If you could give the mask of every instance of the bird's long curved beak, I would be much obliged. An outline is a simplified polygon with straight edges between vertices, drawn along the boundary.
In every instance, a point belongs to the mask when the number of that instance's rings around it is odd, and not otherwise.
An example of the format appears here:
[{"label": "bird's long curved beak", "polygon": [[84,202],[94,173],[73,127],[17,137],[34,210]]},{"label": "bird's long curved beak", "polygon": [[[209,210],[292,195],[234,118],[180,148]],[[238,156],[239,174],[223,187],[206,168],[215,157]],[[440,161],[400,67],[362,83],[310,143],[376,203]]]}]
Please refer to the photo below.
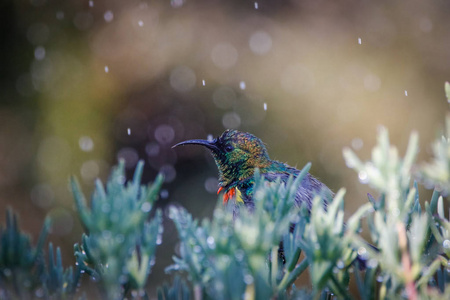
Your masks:
[{"label": "bird's long curved beak", "polygon": [[219,151],[219,149],[216,145],[214,140],[212,141],[197,139],[193,139],[195,140],[189,140],[178,143],[171,147],[174,148],[178,146],[193,144],[191,145],[200,145],[206,147],[211,150],[214,151]]}]

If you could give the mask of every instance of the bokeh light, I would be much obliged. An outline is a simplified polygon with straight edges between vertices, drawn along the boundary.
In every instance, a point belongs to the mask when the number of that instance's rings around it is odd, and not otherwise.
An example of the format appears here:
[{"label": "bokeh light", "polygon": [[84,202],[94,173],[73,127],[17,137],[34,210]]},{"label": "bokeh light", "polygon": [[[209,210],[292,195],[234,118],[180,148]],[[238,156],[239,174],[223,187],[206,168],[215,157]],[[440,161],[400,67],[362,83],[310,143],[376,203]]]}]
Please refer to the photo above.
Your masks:
[{"label": "bokeh light", "polygon": [[[0,15],[7,29],[2,37],[0,83],[0,215],[10,206],[18,210],[25,226],[35,238],[46,215],[55,220],[50,240],[63,249],[64,264],[74,263],[73,243],[80,241],[82,229],[77,218],[68,184],[70,175],[77,176],[86,194],[91,193],[96,179],[105,180],[118,159],[124,159],[129,177],[140,159],[145,161],[143,180],[150,183],[160,171],[165,175],[165,181],[156,205],[163,208],[173,204],[185,206],[195,217],[210,217],[217,200],[217,168],[209,152],[202,147],[192,145],[171,149],[174,144],[187,139],[213,139],[229,128],[252,132],[264,141],[271,157],[299,168],[311,160],[313,173],[335,191],[343,186],[347,188],[346,209],[353,213],[365,200],[370,188],[358,184],[367,180],[367,174],[355,174],[346,168],[342,155],[342,148],[349,145],[362,157],[369,157],[379,124],[388,127],[392,143],[405,150],[410,130],[418,130],[421,146],[419,161],[429,157],[430,143],[443,122],[448,105],[443,92],[443,82],[449,81],[450,57],[450,5],[444,1],[374,2],[345,3],[301,0],[265,1],[139,1],[99,0],[58,2],[42,0],[31,0],[18,5],[10,1],[3,5]],[[177,242],[173,224],[165,219],[165,231],[151,279],[150,294],[166,277],[163,269],[170,263]]]}]

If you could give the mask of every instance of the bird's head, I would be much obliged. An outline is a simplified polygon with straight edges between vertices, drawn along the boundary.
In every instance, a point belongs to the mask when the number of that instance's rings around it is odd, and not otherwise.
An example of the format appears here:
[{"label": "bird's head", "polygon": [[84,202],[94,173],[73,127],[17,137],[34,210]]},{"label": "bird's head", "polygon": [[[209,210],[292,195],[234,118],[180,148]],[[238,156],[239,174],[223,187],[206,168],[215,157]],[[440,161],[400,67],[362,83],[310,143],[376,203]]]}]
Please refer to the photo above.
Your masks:
[{"label": "bird's head", "polygon": [[219,171],[219,177],[220,185],[224,187],[228,186],[234,182],[240,180],[253,176],[255,168],[263,169],[270,165],[270,160],[265,146],[261,140],[255,136],[249,133],[242,132],[235,130],[226,130],[222,135],[212,140],[188,140],[177,144],[172,147],[190,144],[202,145],[210,150],[214,158]]}]

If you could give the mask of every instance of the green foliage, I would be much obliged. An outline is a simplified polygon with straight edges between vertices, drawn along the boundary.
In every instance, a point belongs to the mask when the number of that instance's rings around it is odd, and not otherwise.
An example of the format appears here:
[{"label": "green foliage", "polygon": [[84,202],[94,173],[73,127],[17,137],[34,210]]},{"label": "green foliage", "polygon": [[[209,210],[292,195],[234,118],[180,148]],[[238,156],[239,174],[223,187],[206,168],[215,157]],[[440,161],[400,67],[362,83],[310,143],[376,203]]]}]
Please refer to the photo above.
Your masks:
[{"label": "green foliage", "polygon": [[[219,203],[211,221],[204,219],[200,225],[185,209],[177,207],[170,207],[170,217],[175,223],[181,242],[180,251],[181,257],[174,257],[175,264],[169,267],[166,271],[175,271],[180,270],[187,271],[193,284],[206,299],[241,299],[242,296],[260,299],[265,299],[285,292],[286,281],[292,283],[291,272],[299,274],[305,270],[305,264],[295,265],[301,252],[298,248],[299,230],[289,233],[289,227],[292,222],[299,222],[299,209],[293,209],[295,194],[302,178],[309,168],[309,164],[304,170],[303,175],[296,180],[290,179],[288,184],[284,185],[279,182],[268,184],[258,174],[255,178],[255,207],[252,213],[242,208],[239,212],[239,218],[233,219],[233,206],[224,207]],[[278,250],[279,244],[282,239],[286,240],[285,260],[291,265],[289,273],[281,273],[281,262],[278,256]]]},{"label": "green foliage", "polygon": [[[432,144],[433,160],[429,163],[423,164],[419,175],[424,182],[426,186],[434,186],[445,195],[450,194],[450,115],[447,115],[446,120],[446,125],[445,130],[436,141]],[[450,97],[450,84],[447,83],[447,96]]]},{"label": "green foliage", "polygon": [[[181,242],[180,255],[174,258],[175,264],[167,269],[168,272],[185,272],[195,290],[196,299],[283,299],[326,298],[334,295],[339,298],[384,299],[446,299],[450,297],[449,257],[450,253],[450,223],[444,212],[444,196],[448,192],[449,178],[438,174],[450,174],[449,149],[450,116],[447,121],[447,135],[436,142],[434,164],[424,165],[417,173],[416,160],[418,149],[418,137],[416,133],[412,133],[405,155],[401,158],[396,147],[390,144],[388,130],[380,127],[377,144],[372,151],[372,160],[363,163],[351,149],[344,149],[344,155],[347,165],[356,171],[361,183],[370,185],[379,195],[375,198],[369,195],[369,201],[348,218],[348,222],[344,223],[344,189],[340,190],[328,206],[323,205],[324,200],[317,194],[310,213],[305,207],[294,207],[294,197],[299,181],[291,179],[286,185],[279,182],[267,183],[259,174],[255,174],[255,210],[251,213],[243,206],[237,206],[238,218],[233,217],[236,213],[235,202],[225,208],[219,203],[211,220],[195,221],[184,208],[172,207],[170,215],[177,228]],[[436,189],[430,202],[420,201],[417,182],[411,182],[415,178]],[[313,291],[297,290],[292,284],[308,268]],[[362,221],[368,224],[370,241],[365,240],[360,234]],[[350,276],[354,276],[358,289],[355,293],[348,290]],[[280,241],[283,243],[284,256],[280,258]],[[301,174],[310,170],[308,164]],[[305,258],[300,259],[303,251]]]},{"label": "green foliage", "polygon": [[[175,224],[180,240],[180,251],[166,271],[176,274],[171,286],[166,284],[158,290],[158,300],[219,299],[327,299],[334,297],[341,299],[450,299],[450,216],[446,214],[444,201],[450,190],[450,115],[446,121],[446,131],[433,145],[433,159],[431,163],[417,164],[418,136],[412,133],[404,157],[400,156],[396,147],[390,144],[387,128],[380,128],[377,143],[372,152],[371,160],[364,162],[351,149],[344,149],[344,157],[348,166],[356,171],[360,182],[373,188],[377,196],[368,195],[368,201],[344,222],[344,189],[338,191],[331,202],[326,205],[322,195],[316,195],[310,212],[306,206],[295,206],[296,191],[311,165],[307,164],[296,178],[290,178],[286,184],[279,181],[269,183],[255,170],[254,207],[250,212],[244,205],[230,201],[226,207],[219,202],[211,219],[196,220],[182,207],[170,207],[169,216]],[[32,245],[29,237],[20,231],[16,217],[11,211],[7,212],[6,229],[0,228],[0,298],[8,299],[42,297],[46,299],[73,299],[81,273],[86,273],[97,282],[103,299],[148,298],[144,288],[154,260],[156,246],[161,242],[161,211],[152,209],[163,180],[160,174],[150,186],[141,185],[143,162],[138,163],[132,181],[126,182],[123,160],[114,170],[105,188],[98,179],[89,207],[75,178],[71,178],[71,186],[80,219],[86,231],[80,244],[75,244],[76,268],[64,269],[59,248],[49,247],[47,261],[43,249],[50,224],[46,219],[36,247]],[[430,200],[424,201],[419,200],[419,182],[435,190]],[[303,284],[299,289],[293,284],[307,269],[312,287]],[[361,225],[364,221],[368,226],[368,239],[361,236]],[[349,281],[352,276],[358,286],[356,291],[349,291]],[[179,278],[178,273],[187,274],[188,283]],[[450,98],[450,84],[446,84],[446,94]]]},{"label": "green foliage", "polygon": [[161,221],[162,216],[160,210],[156,211],[155,215],[151,220],[147,221],[149,214],[158,195],[163,178],[160,174],[153,184],[148,186],[140,185],[143,167],[143,161],[138,163],[132,180],[126,184],[124,166],[124,161],[120,161],[118,166],[114,169],[105,189],[102,183],[97,179],[96,188],[93,194],[89,210],[85,199],[75,178],[71,178],[71,185],[79,215],[87,233],[83,235],[81,243],[74,246],[77,263],[83,271],[90,275],[93,279],[99,281],[103,297],[107,299],[120,299],[130,291],[133,296],[141,296],[145,295],[144,287],[153,264],[156,245],[161,243],[162,226]]},{"label": "green foliage", "polygon": [[163,286],[158,288],[158,300],[189,300],[190,298],[190,290],[189,288],[183,280],[181,280],[179,276],[175,276],[173,284],[174,285],[170,286],[168,284],[164,284]]},{"label": "green foliage", "polygon": [[[442,199],[436,189],[430,204],[425,203],[427,213],[423,214],[419,199],[417,182],[411,187],[410,179],[413,174],[412,170],[418,150],[418,139],[416,134],[411,135],[410,141],[404,159],[399,158],[395,147],[390,145],[386,128],[381,128],[378,138],[378,144],[372,152],[372,161],[362,163],[350,149],[344,149],[344,156],[348,165],[356,170],[361,181],[372,186],[380,195],[378,200],[368,197],[374,208],[367,218],[371,238],[378,250],[371,248],[358,236],[354,235],[354,245],[359,247],[358,252],[366,253],[373,265],[378,267],[376,275],[369,268],[364,275],[377,276],[377,281],[381,283],[377,294],[382,298],[386,297],[390,298],[405,297],[412,299],[433,297],[437,291],[432,288],[435,284],[436,271],[443,274],[448,272],[448,257],[442,256],[443,252],[442,245],[449,244],[446,227],[448,223],[444,216]],[[360,291],[373,291],[364,295],[368,300],[374,296],[373,292],[377,287],[372,285],[370,280],[364,280],[359,273],[358,283]],[[447,276],[437,276],[440,292],[448,297],[450,293],[450,281]],[[436,239],[441,245],[435,243]],[[439,217],[434,216],[437,212]]]},{"label": "green foliage", "polygon": [[36,246],[34,247],[31,243],[30,237],[21,231],[18,224],[17,216],[9,209],[6,215],[6,229],[0,228],[0,299],[29,299],[35,297],[47,299],[72,299],[79,279],[80,271],[77,267],[74,274],[72,266],[65,270],[62,265],[61,253],[59,248],[56,249],[56,262],[52,244],[49,245],[48,260],[47,265],[45,261],[44,244],[50,228],[50,219],[46,219]]}]

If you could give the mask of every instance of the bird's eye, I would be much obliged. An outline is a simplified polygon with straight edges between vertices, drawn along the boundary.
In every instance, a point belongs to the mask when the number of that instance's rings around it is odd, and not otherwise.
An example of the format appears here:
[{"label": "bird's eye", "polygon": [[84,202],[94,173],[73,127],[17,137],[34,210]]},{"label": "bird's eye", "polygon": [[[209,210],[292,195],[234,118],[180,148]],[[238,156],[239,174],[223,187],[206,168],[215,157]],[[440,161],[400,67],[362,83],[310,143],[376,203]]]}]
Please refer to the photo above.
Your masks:
[{"label": "bird's eye", "polygon": [[233,146],[231,145],[226,145],[224,149],[225,149],[226,152],[231,152],[233,150]]}]

